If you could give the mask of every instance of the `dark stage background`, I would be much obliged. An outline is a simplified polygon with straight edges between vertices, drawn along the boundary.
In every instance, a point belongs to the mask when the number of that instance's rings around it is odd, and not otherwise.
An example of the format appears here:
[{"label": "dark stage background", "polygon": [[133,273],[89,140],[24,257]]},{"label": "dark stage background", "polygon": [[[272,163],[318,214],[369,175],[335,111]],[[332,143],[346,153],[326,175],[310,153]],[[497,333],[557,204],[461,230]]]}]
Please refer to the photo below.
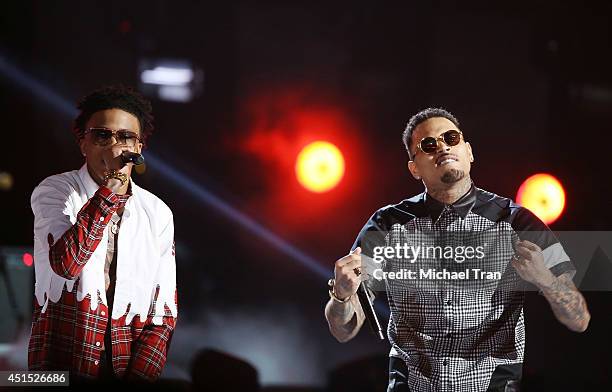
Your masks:
[{"label": "dark stage background", "polygon": [[[328,298],[326,284],[333,262],[347,252],[359,230],[375,209],[421,192],[423,187],[408,174],[401,133],[410,115],[427,106],[444,106],[458,117],[476,157],[471,176],[479,187],[513,198],[521,182],[535,172],[549,172],[561,180],[567,192],[566,212],[551,226],[554,230],[609,231],[611,202],[610,150],[612,87],[611,4],[604,2],[589,2],[567,6],[551,1],[521,4],[478,2],[460,6],[446,1],[382,4],[366,1],[329,3],[301,2],[90,1],[4,2],[0,16],[0,103],[2,146],[0,170],[13,174],[14,187],[0,192],[2,211],[0,246],[32,246],[31,191],[45,176],[81,167],[82,159],[70,130],[72,120],[66,107],[94,88],[110,83],[139,84],[138,63],[143,58],[186,58],[205,72],[202,94],[187,104],[152,99],[157,126],[147,150],[160,161],[188,176],[199,188],[179,186],[169,174],[152,165],[134,180],[162,198],[173,210],[175,219],[180,316],[163,377],[188,380],[191,363],[198,350],[210,347],[253,363],[263,386],[286,385],[323,388],[333,382],[332,369],[370,357],[379,358],[375,376],[384,380],[388,343],[380,343],[364,329],[356,339],[342,346],[329,335],[322,308]],[[543,297],[531,296],[526,306],[527,332],[526,383],[541,391],[562,381],[569,391],[610,383],[612,315],[608,293],[586,292],[593,319],[586,333],[573,334],[556,321]],[[304,141],[323,137],[336,143],[346,156],[346,176],[337,188],[325,194],[310,193],[299,186],[293,173],[293,159]],[[250,230],[193,192],[199,189],[213,194],[314,259],[316,264],[302,263],[275,247]],[[26,367],[27,326],[15,347],[4,352],[4,368],[19,369]],[[19,296],[31,296],[31,288],[19,287]]]}]

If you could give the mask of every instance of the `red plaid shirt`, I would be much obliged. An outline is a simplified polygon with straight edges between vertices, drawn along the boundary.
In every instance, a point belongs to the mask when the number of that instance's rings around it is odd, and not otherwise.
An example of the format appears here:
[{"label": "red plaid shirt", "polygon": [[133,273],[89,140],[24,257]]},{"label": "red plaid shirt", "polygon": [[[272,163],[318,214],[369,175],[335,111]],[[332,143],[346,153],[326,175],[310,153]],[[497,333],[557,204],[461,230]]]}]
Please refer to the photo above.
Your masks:
[{"label": "red plaid shirt", "polygon": [[[111,323],[112,356],[113,369],[116,376],[121,378],[155,380],[163,369],[176,321],[166,305],[162,325],[156,325],[152,323],[157,295],[151,305],[148,317],[142,322],[139,317],[134,317],[130,324],[126,324],[127,313],[117,320],[109,318],[109,308],[97,297],[98,305],[93,311],[90,306],[91,297],[87,295],[81,302],[76,299],[79,282],[78,278],[72,290],[68,291],[65,286],[58,302],[48,301],[45,313],[35,299],[31,334],[28,353],[29,370],[69,370],[72,375],[91,378],[98,377],[101,362],[100,355],[104,345],[104,337],[109,319]],[[123,207],[129,196],[118,196],[105,187],[100,187],[94,195],[80,210],[75,224],[54,243],[53,235],[49,234],[49,261],[54,272],[63,277],[72,279],[77,278],[101,240],[105,229],[114,212]],[[175,291],[175,304],[178,297]],[[106,348],[107,356],[111,350]]]}]

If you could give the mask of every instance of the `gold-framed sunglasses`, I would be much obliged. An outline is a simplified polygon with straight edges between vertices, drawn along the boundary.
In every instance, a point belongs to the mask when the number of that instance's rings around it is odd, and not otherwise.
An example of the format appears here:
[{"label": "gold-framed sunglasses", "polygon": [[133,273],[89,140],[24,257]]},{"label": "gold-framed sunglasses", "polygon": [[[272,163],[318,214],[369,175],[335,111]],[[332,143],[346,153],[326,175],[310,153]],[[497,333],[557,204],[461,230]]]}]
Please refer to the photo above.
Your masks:
[{"label": "gold-framed sunglasses", "polygon": [[461,131],[452,129],[445,132],[436,138],[429,136],[424,138],[417,144],[417,148],[414,155],[420,150],[424,153],[430,155],[435,154],[438,149],[438,142],[442,142],[448,146],[451,147],[459,144],[463,136]]},{"label": "gold-framed sunglasses", "polygon": [[136,146],[141,140],[137,133],[126,129],[114,130],[108,128],[102,127],[89,127],[84,134],[91,133],[94,139],[94,143],[98,145],[105,146],[111,145],[113,136],[117,142],[132,147]]}]

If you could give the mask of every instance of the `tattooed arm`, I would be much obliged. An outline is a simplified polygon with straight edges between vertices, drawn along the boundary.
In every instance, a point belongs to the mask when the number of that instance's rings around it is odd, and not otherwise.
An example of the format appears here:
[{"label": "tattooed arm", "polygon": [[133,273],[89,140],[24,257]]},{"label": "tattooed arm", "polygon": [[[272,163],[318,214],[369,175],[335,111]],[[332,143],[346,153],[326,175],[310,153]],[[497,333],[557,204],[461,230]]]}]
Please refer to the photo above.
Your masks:
[{"label": "tattooed arm", "polygon": [[590,320],[590,316],[585,299],[575,286],[569,274],[565,273],[555,278],[550,283],[540,287],[545,297],[548,301],[557,319],[571,330],[578,332],[584,332],[587,328]]},{"label": "tattooed arm", "polygon": [[525,280],[537,286],[542,292],[549,303],[557,319],[573,331],[579,332],[583,332],[587,329],[590,318],[585,299],[575,286],[569,273],[565,273],[557,277],[545,266],[543,258],[542,252],[539,246],[529,241],[521,240],[516,244],[516,255],[511,262],[519,275]]},{"label": "tattooed arm", "polygon": [[343,343],[348,341],[354,337],[359,331],[364,322],[365,317],[356,293],[361,281],[360,275],[361,263],[361,248],[357,247],[351,253],[336,261],[334,271],[334,285],[333,290],[338,300],[330,298],[325,308],[325,316],[329,325],[330,332],[339,342]]},{"label": "tattooed arm", "polygon": [[340,303],[332,299],[329,300],[325,308],[325,316],[327,320],[331,334],[341,343],[345,343],[355,337],[361,328],[365,320],[365,316],[356,294],[351,296],[350,300],[345,303]]}]

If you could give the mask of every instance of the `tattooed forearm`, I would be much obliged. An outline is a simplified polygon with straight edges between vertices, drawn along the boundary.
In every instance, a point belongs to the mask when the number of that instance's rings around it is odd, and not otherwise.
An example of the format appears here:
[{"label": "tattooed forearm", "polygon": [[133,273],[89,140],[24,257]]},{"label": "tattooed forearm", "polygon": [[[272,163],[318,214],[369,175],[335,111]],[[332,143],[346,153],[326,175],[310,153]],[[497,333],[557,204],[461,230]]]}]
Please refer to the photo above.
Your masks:
[{"label": "tattooed forearm", "polygon": [[557,319],[571,330],[579,332],[585,331],[590,320],[590,315],[584,298],[578,290],[571,279],[568,274],[563,274],[555,279],[549,286],[542,288],[542,292],[547,299]]},{"label": "tattooed forearm", "polygon": [[355,294],[351,299],[351,300],[343,304],[330,299],[325,308],[325,315],[329,325],[330,331],[335,338],[341,342],[345,342],[353,338],[357,333],[361,327],[365,317]]}]

